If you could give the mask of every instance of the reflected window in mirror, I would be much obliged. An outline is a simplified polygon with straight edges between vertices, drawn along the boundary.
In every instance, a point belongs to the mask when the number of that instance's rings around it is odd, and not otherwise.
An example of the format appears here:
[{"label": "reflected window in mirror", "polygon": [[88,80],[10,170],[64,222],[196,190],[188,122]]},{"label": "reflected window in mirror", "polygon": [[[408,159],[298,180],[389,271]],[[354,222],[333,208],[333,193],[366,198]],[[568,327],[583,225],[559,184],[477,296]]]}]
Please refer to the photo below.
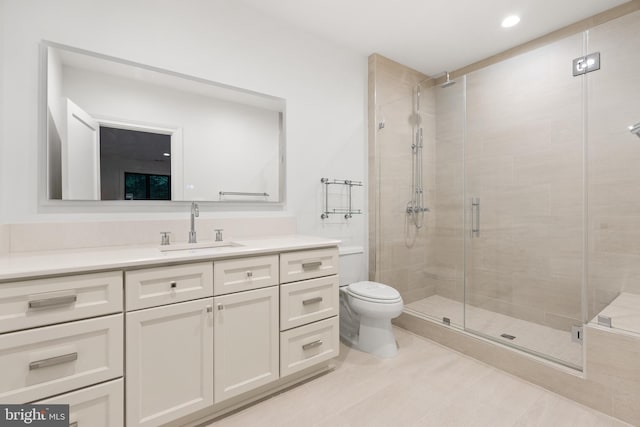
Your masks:
[{"label": "reflected window in mirror", "polygon": [[157,175],[125,172],[125,180],[124,192],[126,200],[171,200],[170,175]]}]

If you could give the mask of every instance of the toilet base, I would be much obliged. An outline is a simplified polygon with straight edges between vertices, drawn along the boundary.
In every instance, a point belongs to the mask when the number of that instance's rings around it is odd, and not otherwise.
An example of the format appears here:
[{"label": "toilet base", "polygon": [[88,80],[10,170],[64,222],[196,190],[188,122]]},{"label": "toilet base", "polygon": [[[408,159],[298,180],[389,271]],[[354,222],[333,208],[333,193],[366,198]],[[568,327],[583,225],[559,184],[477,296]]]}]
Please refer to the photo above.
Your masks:
[{"label": "toilet base", "polygon": [[356,346],[361,350],[372,354],[381,358],[391,358],[396,356],[398,352],[398,347],[394,336],[390,319],[376,319],[360,316],[360,323],[359,332]]},{"label": "toilet base", "polygon": [[364,302],[350,297],[346,286],[340,288],[340,332],[341,340],[348,346],[374,355],[381,358],[393,358],[398,352],[398,348],[392,328],[391,319],[401,314],[403,306],[401,302],[393,304],[379,304],[372,305],[368,302]]}]

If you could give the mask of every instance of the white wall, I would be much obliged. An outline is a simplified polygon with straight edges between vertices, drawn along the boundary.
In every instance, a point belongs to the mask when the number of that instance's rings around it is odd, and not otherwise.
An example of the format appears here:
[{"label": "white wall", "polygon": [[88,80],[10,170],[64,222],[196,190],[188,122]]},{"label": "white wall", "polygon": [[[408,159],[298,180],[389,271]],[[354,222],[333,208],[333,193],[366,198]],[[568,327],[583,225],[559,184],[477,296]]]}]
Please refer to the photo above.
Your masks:
[{"label": "white wall", "polygon": [[[341,238],[350,244],[365,245],[366,218],[354,217],[349,223],[333,220],[328,225],[321,222],[321,176],[365,180],[366,98],[367,61],[365,57],[268,18],[238,2],[226,0],[194,0],[178,2],[173,0],[119,0],[109,1],[87,0],[5,0],[1,24],[7,36],[2,56],[4,103],[11,106],[11,115],[4,118],[2,144],[0,196],[9,222],[103,219],[183,217],[187,211],[183,207],[134,213],[114,209],[86,209],[73,203],[66,207],[43,210],[38,203],[38,136],[39,64],[38,43],[44,39],[285,98],[287,102],[287,201],[285,211],[261,210],[237,215],[254,216],[294,215],[298,218],[298,232]],[[202,215],[233,215],[228,212],[211,213],[222,208],[202,205]]]},{"label": "white wall", "polygon": [[[6,97],[4,95],[4,67],[0,63],[0,159],[4,158],[4,152],[3,152],[5,128],[4,123],[4,105],[6,101]],[[0,253],[2,253],[5,241],[2,223],[5,222],[6,215],[5,198],[0,195]],[[4,8],[4,0],[0,0],[0,58],[4,59],[4,48],[5,28],[3,24]],[[0,191],[4,190],[4,185],[3,185],[5,173],[3,171],[3,162],[0,160]]]}]

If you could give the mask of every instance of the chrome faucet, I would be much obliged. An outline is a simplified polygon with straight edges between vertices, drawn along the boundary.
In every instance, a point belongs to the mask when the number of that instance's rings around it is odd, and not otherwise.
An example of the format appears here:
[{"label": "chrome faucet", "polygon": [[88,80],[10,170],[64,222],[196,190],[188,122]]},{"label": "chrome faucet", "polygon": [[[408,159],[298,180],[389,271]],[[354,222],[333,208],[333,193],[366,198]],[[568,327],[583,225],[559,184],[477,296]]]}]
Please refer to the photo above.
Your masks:
[{"label": "chrome faucet", "polygon": [[195,217],[199,217],[199,209],[198,205],[195,201],[191,203],[190,225],[189,239],[188,242],[191,243],[197,243],[196,233],[195,228]]}]

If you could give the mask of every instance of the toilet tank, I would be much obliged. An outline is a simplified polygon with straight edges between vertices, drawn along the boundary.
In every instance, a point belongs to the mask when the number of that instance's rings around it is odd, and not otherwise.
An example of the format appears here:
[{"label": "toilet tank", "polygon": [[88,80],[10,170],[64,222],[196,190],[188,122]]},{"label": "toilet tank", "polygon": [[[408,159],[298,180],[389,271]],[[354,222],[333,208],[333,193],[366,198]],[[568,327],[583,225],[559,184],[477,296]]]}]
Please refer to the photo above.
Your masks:
[{"label": "toilet tank", "polygon": [[339,247],[339,281],[341,286],[360,281],[367,280],[367,264],[363,247],[359,246],[351,246],[349,247]]}]

